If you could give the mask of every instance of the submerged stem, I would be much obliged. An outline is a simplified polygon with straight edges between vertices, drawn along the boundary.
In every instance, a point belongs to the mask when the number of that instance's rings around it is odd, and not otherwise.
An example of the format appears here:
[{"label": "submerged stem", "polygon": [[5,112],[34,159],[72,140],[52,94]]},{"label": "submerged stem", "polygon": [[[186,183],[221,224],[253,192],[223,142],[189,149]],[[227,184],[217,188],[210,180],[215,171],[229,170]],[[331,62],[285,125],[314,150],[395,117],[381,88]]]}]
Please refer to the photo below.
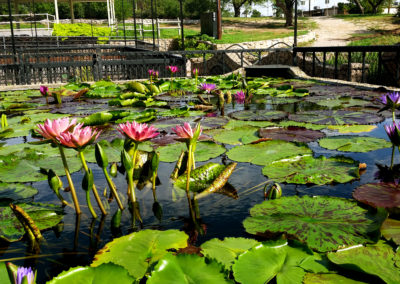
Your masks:
[{"label": "submerged stem", "polygon": [[113,183],[108,173],[106,168],[103,168],[103,172],[107,181],[109,187],[111,192],[116,200],[117,203],[120,209],[120,210],[124,210],[124,208],[121,202],[114,184]]},{"label": "submerged stem", "polygon": [[90,196],[90,192],[88,189],[86,192],[86,199],[89,210],[95,220],[97,217],[97,215],[93,208],[92,204],[91,203]]},{"label": "submerged stem", "polygon": [[392,147],[391,162],[390,169],[391,171],[393,167],[394,157],[395,145],[393,145]]},{"label": "submerged stem", "polygon": [[397,122],[395,120],[395,110],[392,111],[392,115],[393,123]]},{"label": "submerged stem", "polygon": [[79,203],[77,197],[75,188],[71,177],[65,155],[63,147],[60,145],[58,145],[64,168],[69,185],[73,201],[75,208],[76,214],[81,214],[81,211]]},{"label": "submerged stem", "polygon": [[129,151],[129,154],[131,154],[132,160],[132,168],[127,172],[128,178],[128,194],[131,202],[133,206],[136,201],[135,187],[133,181],[133,176],[136,162],[136,158],[138,149],[138,143],[134,143],[134,144],[133,148]]}]

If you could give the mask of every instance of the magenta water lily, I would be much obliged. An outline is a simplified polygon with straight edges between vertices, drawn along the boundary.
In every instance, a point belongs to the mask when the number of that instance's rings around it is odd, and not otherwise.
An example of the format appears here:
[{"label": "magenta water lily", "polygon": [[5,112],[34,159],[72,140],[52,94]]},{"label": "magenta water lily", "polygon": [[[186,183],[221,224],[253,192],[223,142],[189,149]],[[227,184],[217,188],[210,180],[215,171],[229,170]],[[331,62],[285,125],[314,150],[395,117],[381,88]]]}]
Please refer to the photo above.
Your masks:
[{"label": "magenta water lily", "polygon": [[245,102],[245,95],[244,91],[241,90],[234,94],[235,100],[236,103],[240,104],[244,104]]},{"label": "magenta water lily", "polygon": [[172,74],[173,72],[173,74],[178,72],[179,71],[178,67],[173,65],[169,65],[168,67],[167,65],[167,70],[169,70]]},{"label": "magenta water lily", "polygon": [[37,130],[39,134],[41,134],[44,138],[53,140],[53,141],[58,143],[58,139],[57,139],[63,132],[67,131],[71,128],[76,125],[76,119],[74,119],[70,120],[69,118],[65,117],[66,118],[61,118],[53,120],[46,119],[46,121],[42,124],[37,124],[38,130]]},{"label": "magenta water lily", "polygon": [[63,145],[67,147],[80,149],[92,143],[97,139],[101,132],[102,131],[100,131],[89,126],[83,127],[83,125],[81,124],[77,124],[73,129],[73,131],[65,131],[60,134],[57,138],[58,141]]},{"label": "magenta water lily", "polygon": [[142,142],[153,138],[159,135],[159,133],[156,128],[145,123],[138,123],[134,121],[133,122],[129,122],[118,124],[118,131],[126,137],[134,141],[135,142]]},{"label": "magenta water lily", "polygon": [[209,94],[216,89],[216,85],[214,84],[205,83],[201,83],[199,87],[200,89],[201,90]]}]

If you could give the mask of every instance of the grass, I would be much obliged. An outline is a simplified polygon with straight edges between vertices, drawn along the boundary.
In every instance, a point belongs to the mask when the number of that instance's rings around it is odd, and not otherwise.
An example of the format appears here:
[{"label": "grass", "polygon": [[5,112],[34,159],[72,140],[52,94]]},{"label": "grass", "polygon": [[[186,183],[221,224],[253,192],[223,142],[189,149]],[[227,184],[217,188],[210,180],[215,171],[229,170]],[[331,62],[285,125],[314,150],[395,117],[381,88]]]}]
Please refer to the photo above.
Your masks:
[{"label": "grass", "polygon": [[396,44],[400,42],[400,35],[384,35],[382,36],[378,36],[370,37],[362,39],[355,40],[348,44],[350,46],[359,46],[366,45],[364,46],[379,45],[392,45]]},{"label": "grass", "polygon": [[336,18],[340,18],[346,20],[352,21],[354,20],[373,21],[382,20],[395,21],[396,19],[393,15],[383,14],[372,15],[370,14],[351,14],[347,15],[337,15],[333,16]]},{"label": "grass", "polygon": [[[258,30],[251,31],[239,30],[226,30],[223,35],[221,40],[215,40],[215,43],[222,44],[236,43],[245,42],[256,41],[267,40],[286,37],[293,36],[293,31],[282,32],[272,31],[267,31],[261,32]],[[306,31],[302,31],[297,34],[299,35],[303,35],[307,33]]]},{"label": "grass", "polygon": [[[34,29],[35,27],[35,25],[33,24],[20,24],[20,29]],[[1,24],[0,27],[0,29],[10,29],[10,24]],[[36,26],[38,28],[47,28],[47,25],[41,24],[42,23],[37,23]],[[17,24],[14,23],[13,26],[14,29],[17,29]],[[49,26],[52,27],[52,26],[53,25]]]}]

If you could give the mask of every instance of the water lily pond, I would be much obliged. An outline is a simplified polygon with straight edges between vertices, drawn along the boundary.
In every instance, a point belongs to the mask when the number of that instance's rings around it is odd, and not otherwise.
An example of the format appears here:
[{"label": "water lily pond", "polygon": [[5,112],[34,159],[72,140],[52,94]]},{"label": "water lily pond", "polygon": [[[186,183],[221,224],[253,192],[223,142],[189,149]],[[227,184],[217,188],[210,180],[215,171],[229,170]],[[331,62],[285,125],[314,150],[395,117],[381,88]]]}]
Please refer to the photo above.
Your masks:
[{"label": "water lily pond", "polygon": [[1,129],[0,134],[0,280],[8,282],[7,270],[16,275],[18,267],[32,268],[34,272],[18,270],[29,280],[31,273],[36,274],[36,283],[112,283],[167,283],[323,283],[400,283],[400,253],[396,250],[400,240],[399,198],[400,158],[400,130],[392,125],[396,110],[400,107],[400,95],[380,90],[372,90],[300,80],[276,78],[245,78],[239,75],[163,80],[153,71],[148,81],[119,83],[100,81],[93,84],[71,83],[61,87],[2,92],[0,98]]}]

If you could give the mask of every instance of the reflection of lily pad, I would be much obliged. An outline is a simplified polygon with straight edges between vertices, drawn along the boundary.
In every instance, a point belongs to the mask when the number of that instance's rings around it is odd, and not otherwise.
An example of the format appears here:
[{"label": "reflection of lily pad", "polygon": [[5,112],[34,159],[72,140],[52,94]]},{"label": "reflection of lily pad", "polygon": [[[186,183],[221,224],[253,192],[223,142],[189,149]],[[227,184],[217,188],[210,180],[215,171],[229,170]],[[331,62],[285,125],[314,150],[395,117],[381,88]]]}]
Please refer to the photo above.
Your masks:
[{"label": "reflection of lily pad", "polygon": [[324,184],[336,182],[337,183],[345,183],[355,179],[359,178],[359,172],[358,163],[350,158],[336,157],[327,158],[323,156],[316,158],[309,156],[304,156],[300,157],[297,157],[293,159],[285,159],[281,161],[277,161],[267,165],[262,170],[263,174],[277,182],[283,182],[301,184]]},{"label": "reflection of lily pad", "polygon": [[388,183],[382,182],[380,183],[373,183],[365,184],[356,188],[353,193],[353,197],[357,200],[361,202],[369,205],[375,207],[391,208],[400,207],[400,186],[393,183]]},{"label": "reflection of lily pad", "polygon": [[[196,147],[195,156],[196,161],[206,161],[212,158],[217,157],[225,152],[225,148],[224,147],[213,142],[198,142]],[[182,150],[187,151],[186,143],[177,143],[175,144],[171,144],[166,146],[160,147],[156,150],[160,152],[160,161],[165,162],[173,162],[177,161]]]},{"label": "reflection of lily pad", "polygon": [[345,250],[338,251],[334,253],[328,253],[328,257],[330,261],[345,268],[351,269],[378,276],[387,283],[400,283],[400,268],[394,263],[395,253],[391,246],[381,241],[376,244],[365,246],[359,246]]},{"label": "reflection of lily pad", "polygon": [[278,139],[291,142],[295,141],[296,142],[303,142],[307,143],[321,138],[325,136],[325,133],[315,130],[310,130],[305,128],[299,127],[291,126],[287,128],[263,128],[259,130],[259,136],[263,138],[269,138],[274,140]]},{"label": "reflection of lily pad", "polygon": [[[31,204],[18,204],[34,221],[37,227],[41,230],[47,229],[52,227],[58,224],[63,218],[62,213],[62,209],[54,205],[37,203],[33,203]],[[22,238],[25,233],[23,227],[9,206],[0,207],[0,238],[10,242],[17,241]]]},{"label": "reflection of lily pad", "polygon": [[319,140],[319,145],[324,148],[331,150],[335,150],[347,152],[366,152],[373,151],[379,149],[387,148],[392,147],[392,143],[384,139],[372,137],[352,136],[338,136],[336,137],[329,137]]},{"label": "reflection of lily pad", "polygon": [[230,144],[235,145],[246,144],[250,143],[259,139],[256,135],[258,128],[250,126],[244,126],[228,130],[226,129],[219,129],[211,130],[204,133],[212,136],[215,141],[222,143]]},{"label": "reflection of lily pad", "polygon": [[301,155],[311,154],[312,152],[305,144],[288,142],[279,140],[273,140],[271,141],[267,141],[255,144],[250,144],[236,147],[230,150],[227,154],[230,159],[235,161],[242,162],[247,162],[252,163],[258,165],[267,165],[272,162],[275,161],[296,156]]},{"label": "reflection of lily pad", "polygon": [[356,202],[346,199],[334,197],[318,196],[311,197],[307,196],[300,197],[296,196],[291,196],[278,199],[266,201],[253,207],[250,211],[251,217],[246,218],[243,224],[247,232],[253,234],[276,233],[283,233],[290,237],[305,243],[311,248],[321,252],[331,251],[337,249],[371,241],[369,234],[378,230],[386,215],[368,213],[368,210],[358,206]]},{"label": "reflection of lily pad", "polygon": [[374,113],[358,111],[334,110],[319,110],[317,111],[309,111],[299,112],[295,114],[290,114],[289,117],[290,120],[313,123],[317,124],[336,125],[341,125],[346,124],[350,125],[357,124],[373,124],[381,122],[384,120],[384,117]]},{"label": "reflection of lily pad", "polygon": [[0,183],[0,199],[16,200],[29,198],[33,196],[38,193],[37,189],[27,185],[15,183],[10,184],[4,183]]},{"label": "reflection of lily pad", "polygon": [[274,121],[281,120],[287,117],[287,113],[282,111],[266,110],[242,110],[244,111],[239,111],[231,113],[230,116],[235,119],[241,120],[260,121]]},{"label": "reflection of lily pad", "polygon": [[327,127],[329,128],[327,129],[336,130],[340,133],[356,133],[369,132],[377,128],[377,126],[373,125],[332,125]]},{"label": "reflection of lily pad", "polygon": [[330,108],[337,108],[342,107],[340,108],[358,107],[362,107],[366,105],[370,104],[370,102],[365,100],[348,97],[342,97],[330,99],[326,99],[325,97],[319,96],[312,96],[314,97],[310,97],[306,98],[306,102],[307,101],[313,102],[321,106],[324,106]]}]

